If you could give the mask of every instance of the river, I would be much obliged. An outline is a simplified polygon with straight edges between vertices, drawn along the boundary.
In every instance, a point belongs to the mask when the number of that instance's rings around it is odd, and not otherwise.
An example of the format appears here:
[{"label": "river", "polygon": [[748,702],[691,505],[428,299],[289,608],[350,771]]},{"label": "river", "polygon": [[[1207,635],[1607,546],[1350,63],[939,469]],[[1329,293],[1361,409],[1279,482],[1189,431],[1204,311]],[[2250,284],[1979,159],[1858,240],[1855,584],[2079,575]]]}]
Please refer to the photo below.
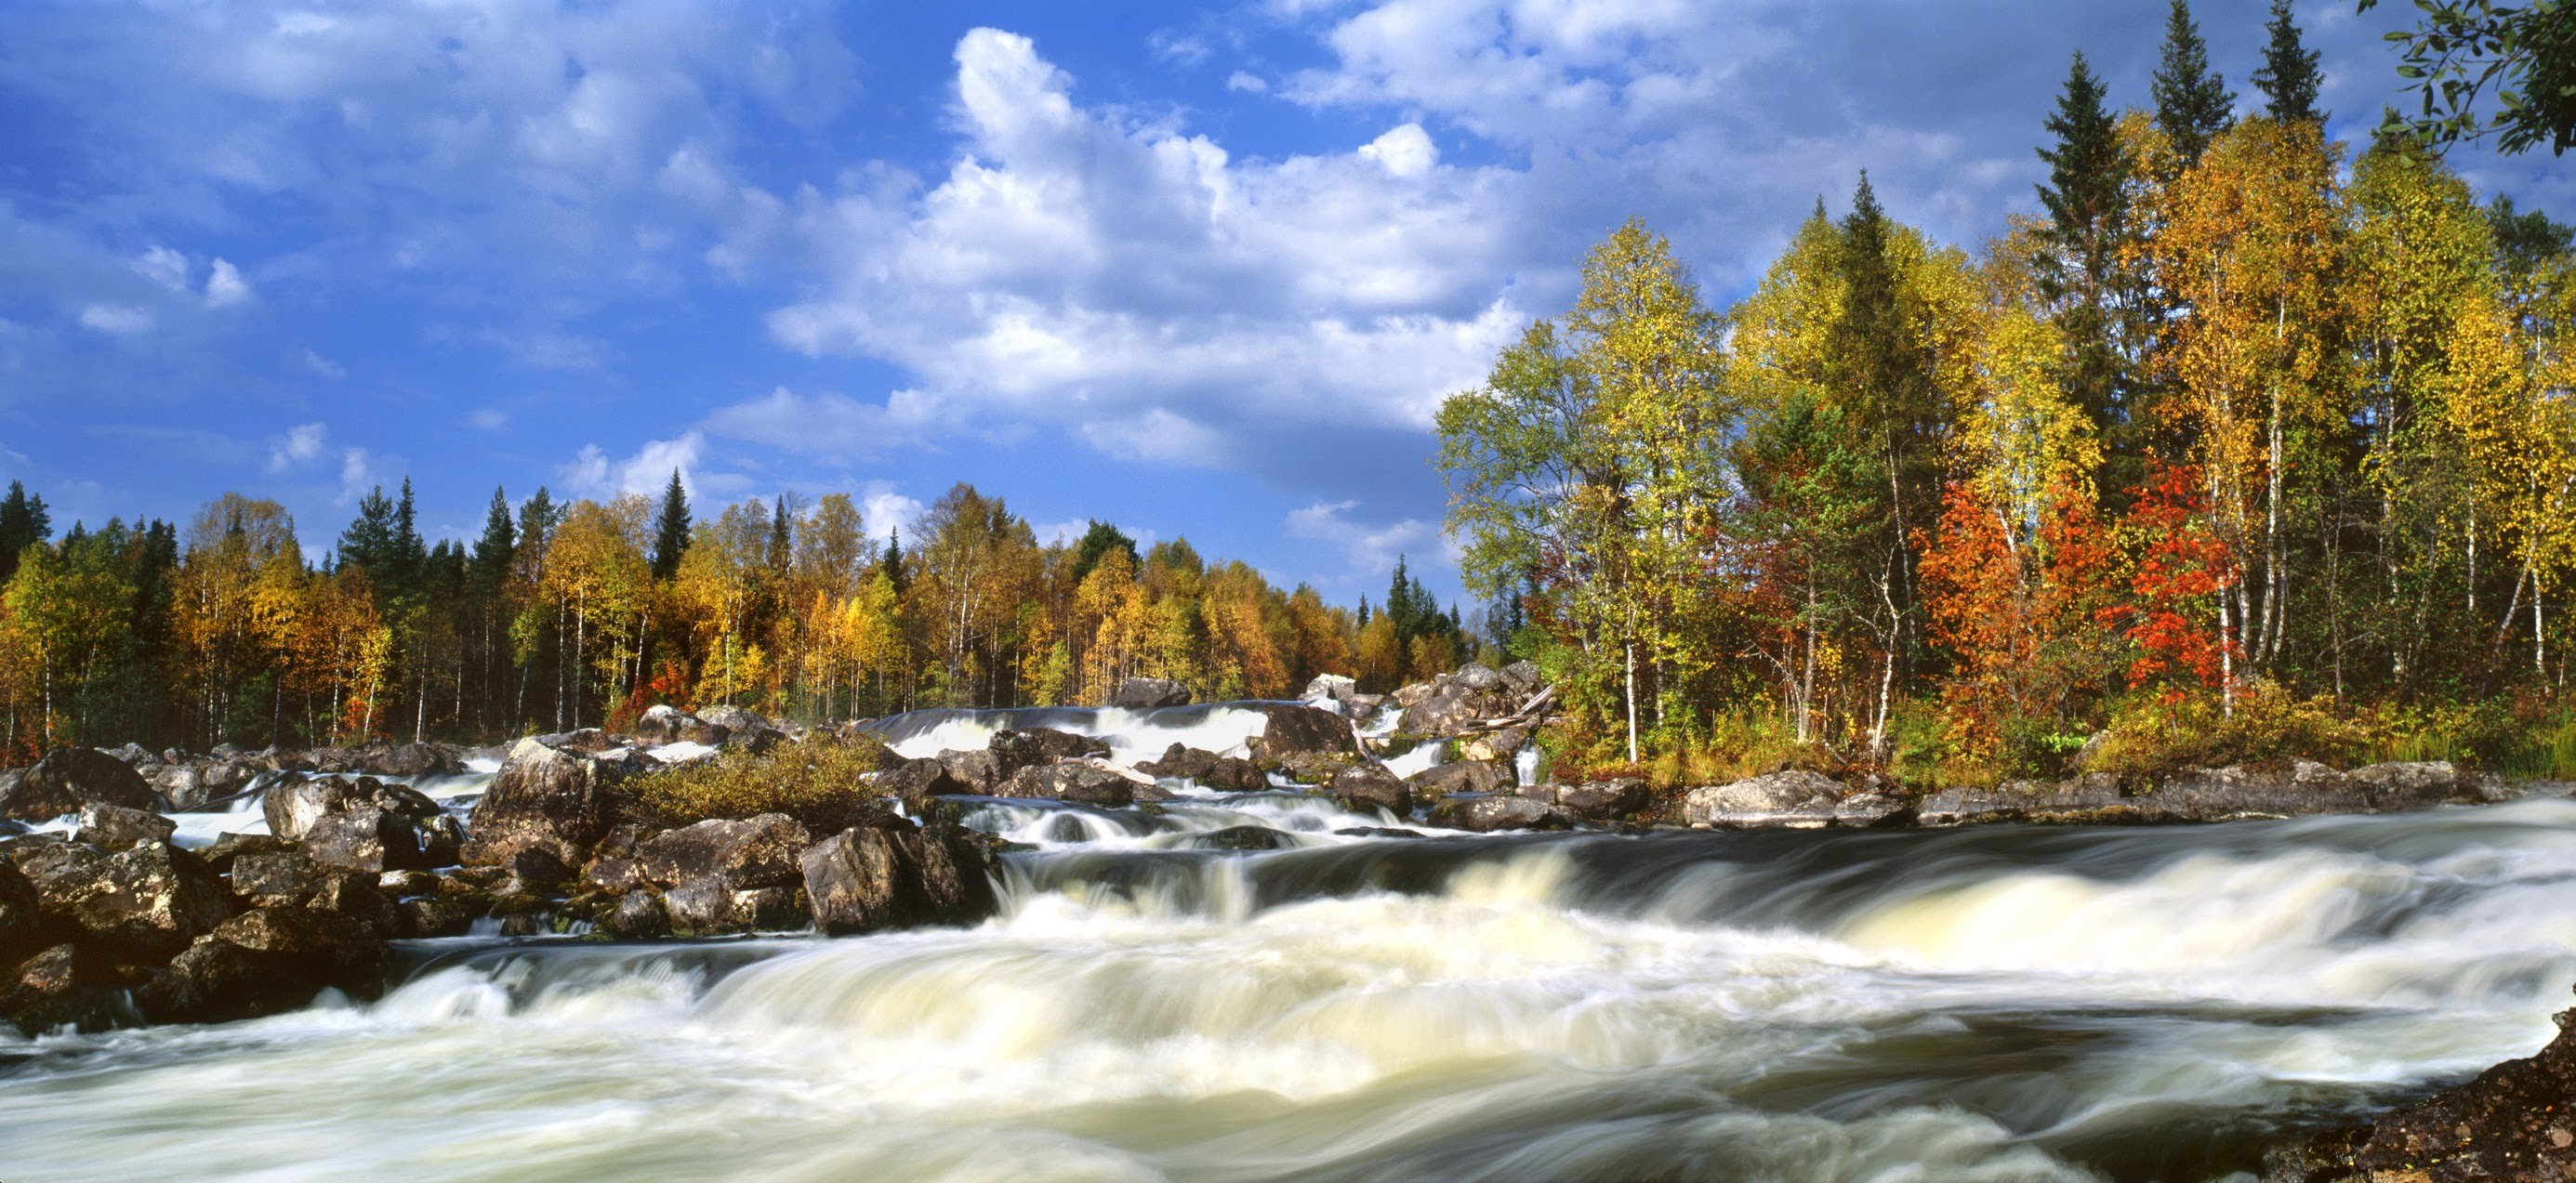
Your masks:
[{"label": "river", "polygon": [[[333,999],[265,1021],[0,1042],[0,1179],[755,1179],[760,1180],[1775,1179],[1996,1180],[2224,1178],[2280,1133],[2402,1101],[2544,1044],[2576,978],[2576,803],[2556,799],[2411,814],[2160,828],[1465,836],[1336,833],[1390,823],[1285,794],[1195,794],[1151,812],[989,801],[969,821],[1039,848],[1008,857],[1005,913],[980,927],[825,940],[803,935],[640,945],[478,938],[408,943],[406,980],[372,1006]],[[1254,853],[1195,849],[1202,834],[1247,823],[1290,832],[1294,848]],[[1182,730],[1092,717],[1130,759]],[[1189,719],[1195,741],[1226,743],[1224,719]]]}]

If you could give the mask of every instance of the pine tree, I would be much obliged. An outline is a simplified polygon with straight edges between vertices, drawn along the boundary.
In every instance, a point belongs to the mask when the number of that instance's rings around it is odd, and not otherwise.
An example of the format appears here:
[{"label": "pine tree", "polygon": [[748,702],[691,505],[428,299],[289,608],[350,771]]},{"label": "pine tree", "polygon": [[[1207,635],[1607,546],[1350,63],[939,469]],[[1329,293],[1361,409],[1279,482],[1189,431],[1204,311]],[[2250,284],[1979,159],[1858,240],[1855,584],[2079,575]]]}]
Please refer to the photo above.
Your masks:
[{"label": "pine tree", "polygon": [[393,595],[406,595],[415,589],[427,569],[427,549],[417,527],[417,515],[414,491],[411,479],[407,475],[402,484],[395,515],[395,525],[385,578]]},{"label": "pine tree", "polygon": [[656,526],[655,543],[651,561],[651,571],[655,580],[667,582],[676,574],[683,554],[689,543],[691,522],[687,497],[679,469],[675,467],[665,492]]},{"label": "pine tree", "polygon": [[1111,550],[1123,551],[1132,565],[1140,561],[1134,540],[1110,523],[1091,519],[1085,533],[1077,543],[1071,575],[1077,585]]},{"label": "pine tree", "polygon": [[880,569],[886,576],[889,584],[898,595],[904,593],[909,585],[905,558],[901,547],[899,527],[892,527],[889,534],[889,541],[881,556]]},{"label": "pine tree", "polygon": [[2035,261],[2044,295],[2064,306],[2059,321],[2069,341],[2068,388],[2099,431],[2107,432],[2122,418],[2121,356],[2113,341],[2112,301],[2120,264],[2118,251],[2128,212],[2124,181],[2130,170],[2113,118],[2103,104],[2104,90],[2080,51],[2076,52],[2056,111],[2043,126],[2058,138],[2054,149],[2040,148],[2037,155],[2050,166],[2049,182],[2037,191],[2051,219],[2044,237],[2050,248]]},{"label": "pine tree", "polygon": [[765,558],[766,565],[774,578],[783,578],[790,568],[793,557],[793,527],[795,515],[786,493],[778,495],[771,518],[769,538]]},{"label": "pine tree", "polygon": [[397,552],[397,507],[378,484],[360,500],[356,517],[338,538],[334,570],[355,567],[367,572],[371,579],[382,580]]},{"label": "pine tree", "polygon": [[2160,64],[2151,81],[2158,126],[2172,139],[2178,160],[2186,167],[2197,162],[2214,136],[2232,122],[2233,93],[2226,89],[2223,77],[2210,69],[2206,45],[2198,31],[2185,0],[2172,0]]},{"label": "pine tree", "polygon": [[20,553],[28,546],[49,539],[52,532],[47,509],[41,496],[28,496],[20,481],[12,480],[5,499],[0,499],[0,584],[15,573]]},{"label": "pine tree", "polygon": [[478,583],[488,589],[498,588],[505,578],[515,545],[514,528],[509,504],[504,490],[497,485],[488,509],[486,529],[473,548],[473,572]]},{"label": "pine tree", "polygon": [[2268,98],[2267,112],[2274,120],[2324,122],[2326,114],[2315,109],[2321,81],[2318,52],[2304,48],[2299,27],[2293,22],[2290,0],[2273,0],[2267,30],[2269,37],[2262,66],[2252,75],[2252,81]]}]

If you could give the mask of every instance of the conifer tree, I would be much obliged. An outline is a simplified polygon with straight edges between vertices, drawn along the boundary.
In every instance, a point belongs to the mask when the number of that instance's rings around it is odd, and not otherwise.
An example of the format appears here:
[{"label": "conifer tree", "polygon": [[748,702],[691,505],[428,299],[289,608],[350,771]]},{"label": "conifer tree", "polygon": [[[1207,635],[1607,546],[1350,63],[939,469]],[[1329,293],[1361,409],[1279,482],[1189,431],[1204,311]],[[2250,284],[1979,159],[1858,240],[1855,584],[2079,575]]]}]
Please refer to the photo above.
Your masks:
[{"label": "conifer tree", "polygon": [[2273,0],[2267,30],[2269,37],[2262,66],[2252,75],[2252,81],[2268,97],[2267,114],[2276,121],[2324,121],[2327,115],[2315,108],[2321,81],[2318,52],[2304,48],[2300,31],[2293,21],[2290,0]]},{"label": "conifer tree", "polygon": [[473,571],[478,584],[487,589],[497,589],[506,576],[511,556],[515,547],[514,530],[510,508],[504,489],[496,486],[487,514],[486,530],[473,547]]},{"label": "conifer tree", "polygon": [[0,582],[4,582],[15,572],[21,552],[29,545],[49,539],[52,532],[48,514],[43,498],[26,494],[21,481],[12,480],[5,499],[0,499]]},{"label": "conifer tree", "polygon": [[676,574],[683,554],[689,544],[691,522],[688,502],[680,471],[675,467],[665,491],[655,529],[655,543],[651,561],[651,572],[656,581],[667,582]]},{"label": "conifer tree", "polygon": [[2040,148],[2037,155],[2051,167],[2048,183],[2037,188],[2050,220],[2044,239],[2050,248],[2035,261],[2043,295],[2063,306],[2060,322],[2069,343],[2067,388],[2098,431],[2108,432],[2122,419],[2121,356],[2114,342],[2112,307],[2120,266],[2119,249],[2128,212],[2124,180],[2131,170],[2113,118],[2103,104],[2104,90],[2080,51],[2075,53],[2056,111],[2043,126],[2058,139],[2053,148]]},{"label": "conifer tree", "polygon": [[2232,122],[2233,93],[2226,89],[2223,77],[2210,69],[2206,46],[2190,13],[2186,0],[2172,0],[2160,64],[2151,81],[2158,125],[2173,142],[2177,159],[2185,168],[2197,162],[2214,136]]}]

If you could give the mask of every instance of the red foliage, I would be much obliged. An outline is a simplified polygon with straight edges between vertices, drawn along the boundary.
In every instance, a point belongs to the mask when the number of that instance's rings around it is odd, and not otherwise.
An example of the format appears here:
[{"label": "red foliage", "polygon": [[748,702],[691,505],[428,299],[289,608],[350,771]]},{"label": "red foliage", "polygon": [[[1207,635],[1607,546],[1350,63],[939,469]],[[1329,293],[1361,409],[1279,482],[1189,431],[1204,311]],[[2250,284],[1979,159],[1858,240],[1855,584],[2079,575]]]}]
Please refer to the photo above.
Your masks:
[{"label": "red foliage", "polygon": [[1954,655],[1955,667],[1942,692],[1953,736],[1972,751],[1992,751],[2007,721],[2064,713],[2070,698],[2087,683],[2097,647],[2091,643],[2092,608],[2101,597],[2113,552],[2089,496],[2061,485],[2051,488],[2034,536],[2017,543],[2012,524],[1968,484],[1953,481],[1945,490],[1938,537],[1924,547],[1922,567],[1932,641]]},{"label": "red foliage", "polygon": [[2183,674],[2206,688],[2220,688],[2237,653],[2235,636],[2218,628],[2219,595],[2242,579],[2227,547],[2211,529],[2200,468],[2190,465],[2169,466],[2154,463],[2127,519],[2127,526],[2143,543],[2141,558],[2131,581],[2132,603],[2100,609],[2099,619],[2136,645],[2140,652],[2129,668],[2128,680],[2133,689],[2161,680],[2168,682],[2167,701],[2181,698]]}]

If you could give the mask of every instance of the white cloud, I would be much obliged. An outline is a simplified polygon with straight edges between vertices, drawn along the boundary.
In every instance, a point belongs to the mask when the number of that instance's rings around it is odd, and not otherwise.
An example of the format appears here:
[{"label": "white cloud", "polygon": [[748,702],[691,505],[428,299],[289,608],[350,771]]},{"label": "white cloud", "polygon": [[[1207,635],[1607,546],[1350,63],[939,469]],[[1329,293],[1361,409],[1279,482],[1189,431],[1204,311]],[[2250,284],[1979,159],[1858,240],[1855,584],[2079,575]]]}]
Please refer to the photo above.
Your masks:
[{"label": "white cloud", "polygon": [[559,477],[574,494],[603,500],[626,492],[659,497],[675,470],[680,473],[683,485],[693,499],[721,491],[737,491],[745,484],[738,475],[701,472],[698,466],[705,442],[703,433],[693,430],[673,439],[648,441],[632,456],[616,461],[595,444],[585,445],[573,460],[557,469]]},{"label": "white cloud", "polygon": [[890,481],[869,480],[864,486],[859,499],[865,528],[872,536],[881,538],[898,528],[914,539],[905,544],[910,548],[920,545],[914,528],[926,508],[923,502],[901,493]]},{"label": "white cloud", "polygon": [[136,271],[171,291],[185,293],[189,288],[191,266],[185,254],[166,246],[154,245],[133,265]]},{"label": "white cloud", "polygon": [[363,448],[352,447],[343,451],[340,478],[339,504],[352,503],[369,491],[384,484],[373,457]]},{"label": "white cloud", "polygon": [[220,309],[245,303],[255,298],[251,287],[233,264],[219,257],[213,261],[204,292],[206,307]]},{"label": "white cloud", "polygon": [[1413,518],[1376,525],[1354,521],[1347,515],[1360,504],[1353,500],[1315,503],[1288,513],[1283,524],[1289,537],[1333,546],[1342,552],[1354,577],[1389,575],[1400,556],[1426,557],[1438,552],[1445,555],[1438,525]]},{"label": "white cloud", "polygon": [[345,367],[311,348],[302,348],[295,360],[305,369],[316,375],[332,381],[338,381],[346,377],[347,371]]},{"label": "white cloud", "polygon": [[1360,155],[1376,161],[1392,175],[1405,178],[1418,177],[1428,173],[1438,162],[1439,150],[1418,123],[1406,123],[1390,130],[1358,150]]},{"label": "white cloud", "polygon": [[272,440],[265,471],[274,475],[313,461],[322,455],[327,437],[327,427],[321,421],[292,426],[285,435]]},{"label": "white cloud", "polygon": [[77,318],[83,327],[112,335],[127,336],[141,333],[153,328],[154,320],[149,311],[136,307],[93,303],[84,307]]},{"label": "white cloud", "polygon": [[496,408],[487,407],[477,409],[469,414],[466,420],[469,426],[485,431],[497,431],[506,425],[509,417],[506,411]]},{"label": "white cloud", "polygon": [[1259,77],[1248,72],[1237,70],[1229,75],[1226,84],[1228,90],[1237,92],[1255,94],[1266,94],[1269,89],[1268,83]]},{"label": "white cloud", "polygon": [[1046,524],[1032,524],[1032,532],[1041,546],[1069,545],[1077,541],[1088,531],[1090,519],[1076,518],[1061,522]]}]

